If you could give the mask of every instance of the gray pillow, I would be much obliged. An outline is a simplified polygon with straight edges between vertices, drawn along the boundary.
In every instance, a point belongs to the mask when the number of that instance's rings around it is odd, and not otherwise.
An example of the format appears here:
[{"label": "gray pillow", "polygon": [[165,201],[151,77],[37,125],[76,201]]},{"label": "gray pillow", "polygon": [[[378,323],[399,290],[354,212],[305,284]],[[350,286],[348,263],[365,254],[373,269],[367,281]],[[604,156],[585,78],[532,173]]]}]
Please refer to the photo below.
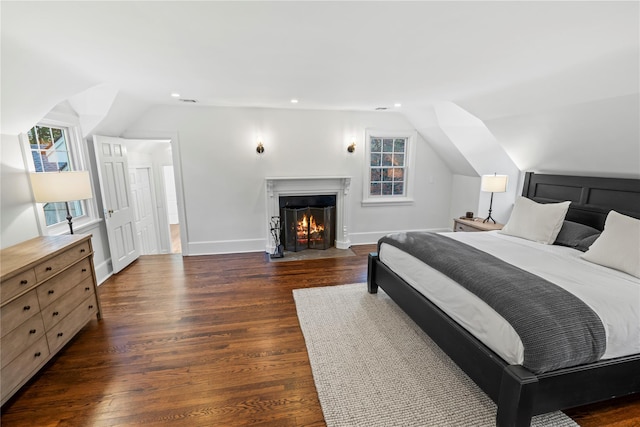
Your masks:
[{"label": "gray pillow", "polygon": [[599,236],[600,237],[601,233],[597,233],[597,234],[592,235],[581,240],[580,241],[575,248],[583,252],[586,252],[589,248],[596,240]]},{"label": "gray pillow", "polygon": [[592,227],[571,221],[564,220],[561,228],[555,240],[554,244],[574,248],[585,252],[600,234],[600,231]]}]

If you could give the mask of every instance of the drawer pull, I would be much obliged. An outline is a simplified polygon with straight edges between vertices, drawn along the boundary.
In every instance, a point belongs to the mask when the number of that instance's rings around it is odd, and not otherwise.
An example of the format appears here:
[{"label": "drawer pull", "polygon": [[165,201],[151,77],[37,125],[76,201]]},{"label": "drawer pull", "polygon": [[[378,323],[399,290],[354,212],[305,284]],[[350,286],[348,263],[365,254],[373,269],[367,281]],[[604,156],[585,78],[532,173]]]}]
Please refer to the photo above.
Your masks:
[{"label": "drawer pull", "polygon": [[35,359],[36,358],[41,356],[41,352],[36,352],[34,355]]},{"label": "drawer pull", "polygon": [[46,267],[45,271],[52,271],[52,267],[48,266],[49,267]]},{"label": "drawer pull", "polygon": [[93,305],[89,305],[88,307],[89,309],[93,309],[95,307]]},{"label": "drawer pull", "polygon": [[28,282],[28,280],[24,279],[20,281],[20,285],[26,285]]},{"label": "drawer pull", "polygon": [[83,247],[81,250],[80,248],[80,253],[84,253],[86,251]]},{"label": "drawer pull", "polygon": [[58,316],[59,314],[59,312],[55,311],[54,313],[53,311],[53,316]]},{"label": "drawer pull", "polygon": [[31,307],[28,305],[26,306],[24,306],[23,310],[26,311],[30,310]]},{"label": "drawer pull", "polygon": [[90,287],[85,287],[85,291],[90,291]]},{"label": "drawer pull", "polygon": [[59,332],[57,335],[58,337],[62,337],[64,335],[63,332]]},{"label": "drawer pull", "polygon": [[81,270],[83,273],[87,271],[87,270],[88,269],[84,268]]},{"label": "drawer pull", "polygon": [[29,332],[29,334],[35,334],[37,332],[36,329],[31,329]]},{"label": "drawer pull", "polygon": [[49,295],[54,294],[54,290],[49,290],[48,293]]}]

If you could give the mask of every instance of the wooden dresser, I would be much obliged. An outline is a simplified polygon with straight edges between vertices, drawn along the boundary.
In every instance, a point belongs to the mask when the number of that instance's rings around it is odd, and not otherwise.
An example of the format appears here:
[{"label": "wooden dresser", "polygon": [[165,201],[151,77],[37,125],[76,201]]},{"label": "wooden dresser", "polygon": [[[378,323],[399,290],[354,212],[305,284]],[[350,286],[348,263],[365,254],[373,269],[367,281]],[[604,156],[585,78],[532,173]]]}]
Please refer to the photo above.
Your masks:
[{"label": "wooden dresser", "polygon": [[2,405],[95,316],[100,319],[100,310],[90,234],[38,237],[0,251],[0,298],[1,364],[0,381],[1,399]]}]

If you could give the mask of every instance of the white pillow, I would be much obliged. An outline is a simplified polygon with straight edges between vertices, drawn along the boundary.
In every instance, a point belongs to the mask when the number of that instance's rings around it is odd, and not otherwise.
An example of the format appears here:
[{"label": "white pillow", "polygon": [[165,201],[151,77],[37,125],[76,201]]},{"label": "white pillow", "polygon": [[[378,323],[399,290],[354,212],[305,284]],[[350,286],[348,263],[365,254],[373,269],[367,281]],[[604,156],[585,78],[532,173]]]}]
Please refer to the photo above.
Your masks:
[{"label": "white pillow", "polygon": [[615,211],[610,211],[606,219],[604,229],[599,238],[589,247],[588,251],[582,254],[582,258],[588,261],[624,272],[634,276],[640,278],[640,220],[621,214]]},{"label": "white pillow", "polygon": [[561,228],[571,201],[556,203],[542,204],[521,196],[516,199],[512,213],[507,223],[500,232],[504,234],[510,235],[545,244],[553,244]]}]

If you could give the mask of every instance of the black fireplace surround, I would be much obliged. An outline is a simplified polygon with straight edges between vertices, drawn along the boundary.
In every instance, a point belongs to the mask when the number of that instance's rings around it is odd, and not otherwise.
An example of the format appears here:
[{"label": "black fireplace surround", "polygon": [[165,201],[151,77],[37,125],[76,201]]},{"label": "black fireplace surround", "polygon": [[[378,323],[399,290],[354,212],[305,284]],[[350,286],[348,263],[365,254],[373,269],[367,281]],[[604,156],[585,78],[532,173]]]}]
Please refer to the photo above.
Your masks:
[{"label": "black fireplace surround", "polygon": [[327,249],[332,246],[335,239],[335,227],[336,215],[335,211],[336,201],[336,195],[312,195],[310,196],[280,196],[279,201],[281,228],[281,241],[284,245],[284,250],[296,252],[307,249]]}]

